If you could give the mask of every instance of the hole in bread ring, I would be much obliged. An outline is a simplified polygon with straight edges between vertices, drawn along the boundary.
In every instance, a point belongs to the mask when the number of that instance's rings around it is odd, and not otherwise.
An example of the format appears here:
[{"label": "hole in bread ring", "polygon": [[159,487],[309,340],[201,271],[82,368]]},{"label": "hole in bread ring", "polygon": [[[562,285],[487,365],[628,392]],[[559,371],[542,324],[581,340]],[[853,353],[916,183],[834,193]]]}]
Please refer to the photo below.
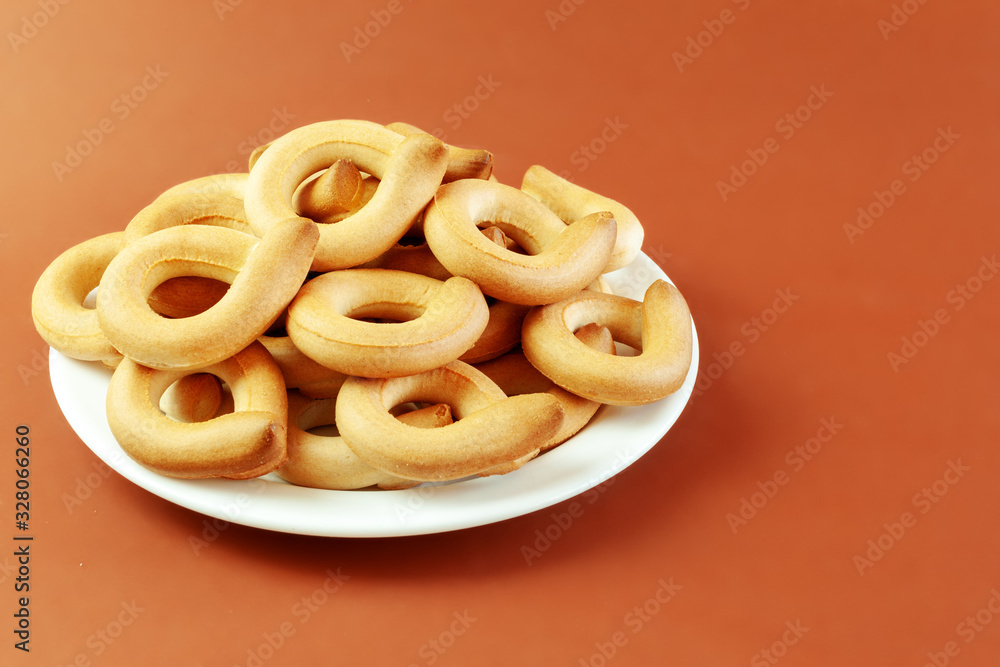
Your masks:
[{"label": "hole in bread ring", "polygon": [[353,267],[373,259],[387,250],[404,235],[433,196],[446,170],[448,154],[445,145],[431,135],[419,134],[406,137],[377,124],[363,121],[343,120],[317,123],[292,130],[272,143],[255,162],[248,181],[245,204],[250,223],[257,234],[262,234],[275,223],[297,215],[292,202],[295,191],[308,177],[342,159],[351,161],[362,171],[380,180],[370,201],[354,214],[335,224],[323,225],[312,268],[317,272]]},{"label": "hole in bread ring", "polygon": [[[416,375],[386,379],[350,378],[343,386],[337,400],[336,421],[343,439],[354,452],[373,466],[400,477],[424,481],[443,481],[473,475],[531,455],[558,430],[563,418],[563,411],[557,399],[548,394],[532,394],[507,398],[500,388],[479,371],[466,363],[455,361],[442,367]],[[388,412],[395,406],[410,400],[451,405],[455,423],[435,429],[420,429],[403,423]]]},{"label": "hole in bread ring", "polygon": [[[322,274],[304,285],[288,309],[287,330],[296,347],[318,363],[346,374],[367,377],[394,377],[415,374],[435,368],[455,359],[472,347],[487,325],[489,313],[484,297],[475,284],[464,278],[451,278],[444,282],[416,274],[382,269],[351,269]],[[391,323],[365,322],[352,317],[383,317],[406,321]]]},{"label": "hole in bread ring", "polygon": [[41,337],[53,348],[69,357],[82,360],[112,362],[122,356],[108,339],[100,324],[96,310],[87,305],[88,296],[99,284],[108,266],[124,247],[125,232],[115,232],[89,239],[63,252],[45,269],[34,287],[31,304],[33,321]]},{"label": "hole in bread ring", "polygon": [[[109,340],[126,356],[145,365],[162,369],[194,369],[209,365],[231,356],[262,335],[293,298],[307,275],[318,234],[315,223],[302,218],[294,218],[275,225],[262,240],[227,228],[196,225],[170,227],[151,234],[128,246],[112,261],[103,277],[97,299],[98,318]],[[154,288],[167,279],[187,275],[203,276],[231,283],[231,287],[216,304],[204,312],[182,319],[167,319],[157,314],[147,303]]]},{"label": "hole in bread ring", "polygon": [[155,370],[125,358],[112,375],[107,394],[108,423],[115,438],[127,454],[143,466],[167,476],[186,478],[225,477],[240,479],[260,476],[280,466],[286,459],[287,398],[280,371],[263,346],[255,342],[234,356],[205,368],[204,372],[217,376],[231,387],[235,412],[197,423],[183,423],[172,419],[160,410],[160,401],[167,388],[190,372]]},{"label": "hole in bread ring", "polygon": [[[177,191],[159,196],[154,202],[136,214],[125,229],[125,242],[129,245],[150,234],[169,227],[196,224],[224,227],[252,235],[244,210],[242,199],[226,191],[213,192]],[[156,287],[150,295],[149,305],[157,313],[169,318],[184,318],[203,312],[216,304],[229,289],[228,282],[197,276],[182,276],[168,280]]]},{"label": "hole in bread ring", "polygon": [[[594,401],[617,405],[640,405],[658,400],[678,390],[687,376],[692,356],[692,332],[690,311],[680,292],[667,281],[657,280],[647,289],[643,302],[593,291],[585,291],[561,302],[533,309],[525,319],[522,329],[522,344],[525,355],[532,365],[564,389]],[[637,356],[613,356],[590,348],[573,334],[591,321],[607,327],[615,340],[641,351]]]},{"label": "hole in bread ring", "polygon": [[[435,256],[452,274],[469,278],[478,283],[484,293],[504,301],[526,305],[537,305],[556,302],[581,290],[594,281],[604,270],[615,243],[616,223],[609,213],[596,213],[567,225],[542,204],[515,188],[490,181],[467,179],[441,186],[424,215],[423,231]],[[488,238],[477,226],[484,223],[496,227],[530,254],[520,254],[499,245]]]}]

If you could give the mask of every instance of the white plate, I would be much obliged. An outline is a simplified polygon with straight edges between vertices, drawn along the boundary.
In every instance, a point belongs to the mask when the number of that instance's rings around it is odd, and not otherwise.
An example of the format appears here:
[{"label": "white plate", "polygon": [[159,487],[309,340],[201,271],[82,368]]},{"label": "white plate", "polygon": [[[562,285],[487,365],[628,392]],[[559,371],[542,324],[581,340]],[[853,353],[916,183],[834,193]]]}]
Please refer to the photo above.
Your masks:
[{"label": "white plate", "polygon": [[[681,389],[662,401],[641,407],[603,406],[587,427],[568,441],[509,474],[485,478],[476,477],[439,484],[426,484],[405,491],[331,491],[292,486],[272,475],[255,480],[182,480],[165,477],[147,470],[126,456],[110,432],[105,411],[105,397],[111,372],[96,362],[81,362],[50,351],[50,376],[56,398],[71,427],[95,454],[124,477],[164,499],[209,516],[254,527],[297,534],[346,537],[382,537],[436,533],[488,524],[540,510],[582,493],[622,471],[654,446],[675,423],[691,395],[698,367],[699,349],[695,332],[692,367]],[[668,277],[649,258],[642,254],[631,265],[606,276],[615,293],[639,299],[653,279]]]}]

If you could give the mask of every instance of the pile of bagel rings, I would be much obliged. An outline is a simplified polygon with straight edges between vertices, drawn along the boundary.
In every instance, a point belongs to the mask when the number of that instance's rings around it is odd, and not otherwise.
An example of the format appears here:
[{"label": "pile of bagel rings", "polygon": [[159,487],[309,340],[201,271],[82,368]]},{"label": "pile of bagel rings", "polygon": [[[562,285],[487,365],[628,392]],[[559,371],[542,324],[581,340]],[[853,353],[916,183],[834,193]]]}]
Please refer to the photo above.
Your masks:
[{"label": "pile of bagel rings", "polygon": [[[337,120],[302,126],[253,152],[248,173],[212,175],[175,185],[137,213],[125,229],[88,240],[62,253],[40,276],[32,296],[32,316],[38,332],[51,347],[71,358],[99,362],[113,369],[106,401],[108,423],[121,448],[139,464],[164,475],[182,478],[253,478],[273,472],[292,484],[327,489],[405,489],[424,482],[508,473],[571,437],[587,424],[602,404],[641,406],[679,390],[692,362],[692,326],[687,304],[674,285],[659,279],[647,287],[642,302],[612,294],[602,275],[625,267],[640,253],[644,230],[629,208],[533,165],[518,189],[496,181],[490,152],[453,147],[409,124]],[[637,353],[616,354],[616,341]],[[96,308],[84,305],[96,288]],[[336,428],[337,435],[320,434],[323,426]]]}]

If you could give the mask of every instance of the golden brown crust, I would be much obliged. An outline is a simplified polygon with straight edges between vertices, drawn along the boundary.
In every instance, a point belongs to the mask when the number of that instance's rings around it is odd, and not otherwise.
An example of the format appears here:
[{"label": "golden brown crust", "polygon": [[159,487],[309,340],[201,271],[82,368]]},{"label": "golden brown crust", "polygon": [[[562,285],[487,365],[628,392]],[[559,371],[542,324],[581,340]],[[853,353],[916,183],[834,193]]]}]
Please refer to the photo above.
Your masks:
[{"label": "golden brown crust", "polygon": [[[540,447],[561,425],[563,414],[559,401],[547,394],[533,394],[507,398],[499,388],[483,374],[467,364],[457,361],[418,375],[388,379],[350,378],[337,398],[337,424],[343,438],[355,453],[374,467],[404,478],[425,481],[456,479],[534,455]],[[393,406],[412,400],[449,404],[458,418],[454,424],[431,430],[423,430],[400,423],[388,412]]]},{"label": "golden brown crust", "polygon": [[[576,395],[559,387],[530,364],[520,349],[475,366],[497,384],[508,396],[547,391],[561,402],[565,415],[562,426],[540,449],[544,452],[562,443],[582,429],[592,418],[601,404]],[[605,327],[592,323],[586,325],[576,332],[576,337],[589,347],[609,355],[615,355],[615,346],[610,331]]]},{"label": "golden brown crust", "polygon": [[[661,399],[678,390],[687,376],[692,356],[692,332],[690,312],[680,292],[669,283],[659,279],[647,289],[643,302],[592,291],[585,291],[558,303],[533,309],[525,319],[522,330],[522,343],[525,355],[532,365],[560,386],[573,393],[598,402],[619,405],[641,405]],[[608,327],[615,339],[640,351],[639,355],[613,357],[588,347],[574,336],[573,332],[591,321]]]},{"label": "golden brown crust", "polygon": [[[276,473],[290,483],[314,488],[347,490],[377,486],[383,489],[405,489],[417,485],[418,481],[393,476],[370,466],[355,454],[344,442],[340,436],[318,435],[308,432],[315,427],[335,424],[336,398],[313,400],[293,391],[288,394],[289,411],[288,424],[288,460]],[[418,428],[435,428],[452,423],[451,412],[447,405],[436,405],[402,414],[396,418],[402,422]]]},{"label": "golden brown crust", "polygon": [[615,200],[605,197],[573,183],[540,166],[536,165],[529,168],[524,176],[521,190],[546,205],[567,224],[588,215],[603,211],[609,212],[617,222],[617,237],[613,253],[603,272],[608,272],[627,266],[640,253],[644,235],[642,225],[632,211]]},{"label": "golden brown crust", "polygon": [[[142,364],[161,369],[195,369],[209,365],[231,356],[262,335],[293,298],[306,276],[318,236],[315,222],[294,217],[276,225],[259,241],[248,235],[221,227],[194,225],[167,228],[143,238],[124,249],[112,262],[103,276],[97,300],[98,319],[110,342],[124,354]],[[183,319],[166,319],[157,314],[148,304],[148,296],[157,285],[170,278],[193,274],[222,280],[233,284],[219,302],[205,312]]]},{"label": "golden brown crust", "polygon": [[[448,145],[448,164],[442,182],[447,183],[456,180],[469,178],[480,179],[486,179],[491,176],[493,168],[493,156],[488,150],[462,148]],[[402,122],[395,122],[386,124],[386,128],[405,136],[429,133],[413,125]]]},{"label": "golden brown crust", "polygon": [[429,135],[421,134],[405,137],[378,124],[362,121],[343,120],[317,123],[295,129],[278,139],[260,155],[249,177],[245,205],[251,225],[259,235],[280,221],[296,216],[292,201],[295,190],[312,174],[329,166],[339,159],[349,160],[361,170],[381,180],[371,201],[356,213],[336,224],[323,225],[312,268],[316,271],[327,271],[357,266],[382,254],[403,236],[433,196],[447,168],[447,149],[440,141]]},{"label": "golden brown crust", "polygon": [[107,395],[107,414],[112,433],[125,452],[143,466],[167,476],[186,478],[224,477],[241,479],[261,476],[277,468],[286,460],[287,399],[279,370],[263,346],[255,342],[237,354],[204,370],[224,380],[232,390],[236,412],[196,423],[185,423],[171,419],[159,409],[160,399],[169,386],[186,375],[186,371],[161,371],[142,366],[129,359],[123,360],[112,376]]},{"label": "golden brown crust", "polygon": [[48,266],[37,281],[32,294],[32,317],[37,331],[50,346],[65,355],[75,359],[114,362],[122,356],[108,339],[100,324],[96,310],[84,306],[85,298],[100,282],[108,266],[124,246],[125,232],[114,232],[87,240],[65,251]]},{"label": "golden brown crust", "polygon": [[[484,293],[504,301],[527,305],[553,303],[578,292],[596,279],[604,269],[614,245],[616,224],[610,214],[598,213],[566,225],[542,204],[514,188],[489,181],[467,179],[441,186],[424,215],[424,234],[436,257],[453,274],[470,278],[478,284]],[[497,245],[484,236],[476,226],[485,222],[500,229],[529,254],[521,254]]]},{"label": "golden brown crust", "polygon": [[[443,282],[416,274],[380,269],[351,269],[323,274],[305,284],[289,307],[287,330],[296,347],[318,363],[346,374],[367,377],[395,377],[415,374],[441,366],[457,358],[474,345],[488,322],[488,307],[478,287],[467,279],[455,277]],[[401,320],[393,323],[373,323],[353,318],[374,317]]]}]

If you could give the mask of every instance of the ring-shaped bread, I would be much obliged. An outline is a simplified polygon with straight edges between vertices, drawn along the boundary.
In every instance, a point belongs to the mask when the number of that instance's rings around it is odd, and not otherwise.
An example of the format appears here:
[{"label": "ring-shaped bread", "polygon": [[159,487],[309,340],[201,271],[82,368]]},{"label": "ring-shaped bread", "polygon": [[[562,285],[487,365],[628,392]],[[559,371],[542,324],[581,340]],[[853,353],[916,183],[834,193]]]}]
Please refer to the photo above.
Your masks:
[{"label": "ring-shaped bread", "polygon": [[[692,335],[691,316],[684,298],[674,286],[664,280],[656,280],[646,291],[642,302],[623,297],[587,290],[563,301],[534,309],[526,316],[522,329],[522,344],[525,355],[532,365],[564,389],[594,401],[616,405],[641,405],[661,399],[678,390],[687,376],[692,356]],[[639,350],[636,356],[613,356],[590,348],[573,334],[588,323],[596,323],[609,328],[615,340]]]},{"label": "ring-shaped bread", "polygon": [[[163,369],[195,369],[215,363],[233,355],[263,334],[296,294],[306,277],[318,236],[315,222],[293,217],[274,226],[260,239],[222,227],[188,225],[163,229],[147,236],[126,247],[110,264],[102,279],[97,298],[97,314],[102,327],[112,344],[126,356],[147,366]],[[208,277],[230,283],[231,287],[214,306],[203,312],[183,319],[167,319],[156,313],[148,304],[149,294],[161,283],[171,278],[190,275]]]},{"label": "ring-shaped bread", "polygon": [[[231,192],[213,191],[202,193],[193,191],[163,194],[134,216],[125,230],[125,241],[127,246],[145,236],[168,227],[191,224],[199,224],[224,227],[252,235],[245,213],[242,199]],[[229,288],[228,284],[214,279],[195,276],[181,276],[162,283],[150,294],[149,304],[158,314],[173,318],[189,317],[206,310],[219,301]]]},{"label": "ring-shaped bread", "polygon": [[[286,328],[295,346],[306,355],[324,366],[346,374],[364,377],[394,377],[411,375],[436,368],[456,359],[472,347],[487,325],[489,312],[485,299],[477,286],[470,280],[454,277],[442,282],[422,275],[383,269],[350,269],[326,273],[312,279],[303,286],[289,307]],[[378,323],[354,318],[380,318],[398,321]]]},{"label": "ring-shaped bread", "polygon": [[[603,272],[615,244],[616,223],[608,212],[594,213],[567,226],[546,206],[515,188],[486,180],[466,179],[441,186],[424,215],[423,232],[434,254],[445,268],[455,275],[470,278],[478,284],[484,293],[504,301],[526,305],[538,305],[556,302],[584,289]],[[505,248],[486,237],[476,225],[496,227],[520,245],[528,254],[522,254]]]},{"label": "ring-shaped bread", "polygon": [[[482,373],[464,362],[455,361],[436,369],[415,375],[385,379],[349,378],[337,398],[336,421],[342,438],[356,454],[373,466],[397,476],[422,481],[442,481],[477,474],[517,460],[530,458],[559,428],[564,417],[559,400],[546,393],[509,397]],[[421,429],[402,423],[389,412],[394,406],[411,401],[449,404],[456,420],[453,424],[433,429]]]},{"label": "ring-shaped bread", "polygon": [[34,287],[31,301],[32,317],[37,331],[51,347],[69,357],[82,360],[114,362],[122,357],[101,328],[96,309],[84,307],[84,302],[91,291],[98,286],[108,266],[124,247],[125,232],[113,232],[87,240],[63,252],[44,270]]},{"label": "ring-shaped bread", "polygon": [[263,346],[254,342],[243,351],[203,369],[227,383],[233,394],[234,412],[196,423],[176,422],[161,411],[159,404],[165,390],[189,372],[180,370],[161,371],[124,359],[112,375],[106,401],[108,422],[115,439],[129,456],[145,467],[167,476],[185,478],[224,477],[238,479],[258,477],[274,470],[286,460],[287,397],[279,369]]},{"label": "ring-shaped bread", "polygon": [[371,200],[357,212],[337,223],[323,226],[312,269],[316,271],[327,271],[357,266],[380,255],[400,239],[432,198],[444,175],[448,159],[448,149],[432,135],[420,134],[405,137],[380,125],[365,121],[342,120],[317,123],[292,130],[275,141],[261,153],[254,165],[247,184],[245,206],[251,226],[259,236],[276,223],[296,215],[292,202],[295,191],[308,177],[341,159],[350,160],[362,171],[381,180]]}]

